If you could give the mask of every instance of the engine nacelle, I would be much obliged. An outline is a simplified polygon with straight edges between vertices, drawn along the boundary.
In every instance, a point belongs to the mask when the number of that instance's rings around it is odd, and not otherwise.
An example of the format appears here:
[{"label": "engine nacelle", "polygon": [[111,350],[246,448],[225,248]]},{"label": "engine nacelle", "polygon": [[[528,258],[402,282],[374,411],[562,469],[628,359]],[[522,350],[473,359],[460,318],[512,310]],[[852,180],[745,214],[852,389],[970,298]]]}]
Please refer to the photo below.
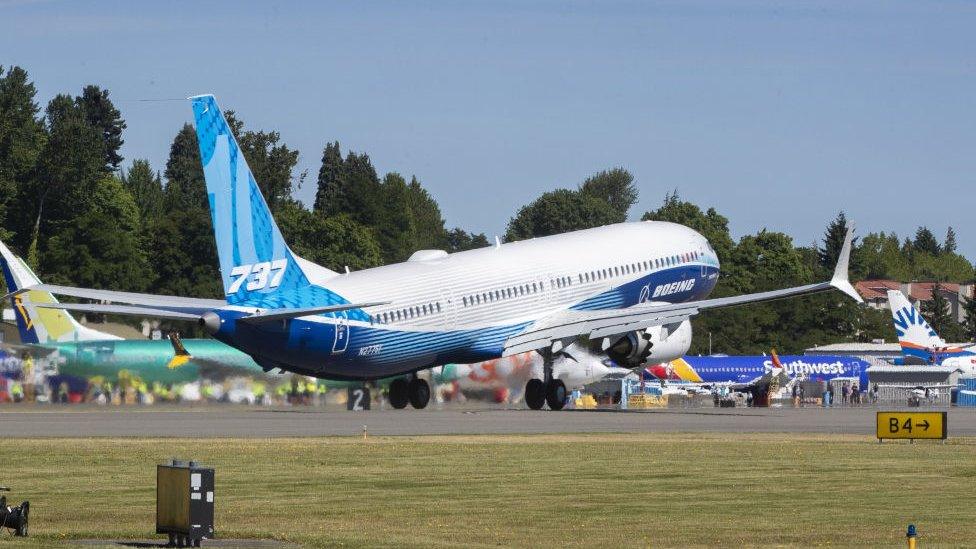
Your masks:
[{"label": "engine nacelle", "polygon": [[608,357],[621,367],[630,368],[640,367],[648,362],[666,362],[682,356],[687,352],[690,347],[692,339],[692,330],[690,321],[686,320],[680,323],[662,326],[654,326],[642,331],[635,331],[627,334],[609,345],[605,350]]}]

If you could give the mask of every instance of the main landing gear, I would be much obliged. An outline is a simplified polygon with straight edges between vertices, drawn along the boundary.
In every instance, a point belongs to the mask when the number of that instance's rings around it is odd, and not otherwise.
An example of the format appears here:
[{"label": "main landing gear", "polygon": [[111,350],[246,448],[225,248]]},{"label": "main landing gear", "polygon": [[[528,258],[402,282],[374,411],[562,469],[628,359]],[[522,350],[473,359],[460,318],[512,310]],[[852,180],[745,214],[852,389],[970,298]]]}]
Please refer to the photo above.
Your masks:
[{"label": "main landing gear", "polygon": [[402,409],[406,407],[408,403],[417,409],[422,409],[426,407],[430,399],[430,387],[427,381],[419,378],[414,374],[409,379],[399,378],[391,382],[389,389],[389,400],[392,407],[396,409]]},{"label": "main landing gear", "polygon": [[552,377],[552,353],[548,350],[542,354],[544,361],[544,380],[530,379],[526,386],[524,396],[526,404],[530,409],[539,410],[547,403],[551,410],[562,410],[567,402],[567,390],[563,381]]}]

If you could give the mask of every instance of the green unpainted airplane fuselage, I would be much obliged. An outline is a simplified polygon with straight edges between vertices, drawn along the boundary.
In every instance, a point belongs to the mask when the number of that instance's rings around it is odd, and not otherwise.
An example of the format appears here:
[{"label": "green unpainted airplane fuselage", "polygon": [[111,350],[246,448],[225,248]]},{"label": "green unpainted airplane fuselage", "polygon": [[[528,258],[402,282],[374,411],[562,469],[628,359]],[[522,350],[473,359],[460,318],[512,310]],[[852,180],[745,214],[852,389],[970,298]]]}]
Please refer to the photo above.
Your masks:
[{"label": "green unpainted airplane fuselage", "polygon": [[188,339],[182,341],[193,359],[176,368],[170,368],[169,364],[175,353],[169,340],[108,340],[37,344],[39,348],[56,350],[57,354],[51,356],[61,374],[86,378],[101,376],[108,380],[117,381],[119,372],[124,370],[148,383],[158,382],[165,384],[193,382],[203,377],[217,377],[229,375],[263,375],[264,371],[250,356],[218,341],[205,339]]}]

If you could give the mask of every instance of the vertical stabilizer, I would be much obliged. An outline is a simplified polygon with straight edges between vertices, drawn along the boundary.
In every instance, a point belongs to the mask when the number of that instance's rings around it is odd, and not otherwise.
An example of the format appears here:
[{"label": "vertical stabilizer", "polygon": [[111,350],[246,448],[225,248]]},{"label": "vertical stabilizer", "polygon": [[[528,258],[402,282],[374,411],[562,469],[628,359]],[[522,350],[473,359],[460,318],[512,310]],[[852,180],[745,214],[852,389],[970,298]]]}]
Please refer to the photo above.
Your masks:
[{"label": "vertical stabilizer", "polygon": [[[201,156],[226,299],[229,304],[264,308],[309,307],[349,303],[344,299],[324,287],[310,284],[309,274],[318,281],[337,274],[300,259],[291,252],[275,222],[255,179],[213,95],[190,97]],[[306,269],[315,269],[317,273],[306,273]]]},{"label": "vertical stabilizer", "polygon": [[895,329],[901,346],[904,353],[922,358],[926,360],[930,358],[932,350],[946,346],[945,342],[931,327],[918,311],[901,291],[889,290],[887,294]]},{"label": "vertical stabilizer", "polygon": [[[22,343],[38,343],[120,339],[119,337],[82,326],[67,311],[33,306],[30,303],[58,303],[57,299],[50,293],[36,290],[19,294],[11,299]],[[42,283],[22,259],[12,253],[4,244],[0,241],[0,263],[9,292],[36,285]]]}]

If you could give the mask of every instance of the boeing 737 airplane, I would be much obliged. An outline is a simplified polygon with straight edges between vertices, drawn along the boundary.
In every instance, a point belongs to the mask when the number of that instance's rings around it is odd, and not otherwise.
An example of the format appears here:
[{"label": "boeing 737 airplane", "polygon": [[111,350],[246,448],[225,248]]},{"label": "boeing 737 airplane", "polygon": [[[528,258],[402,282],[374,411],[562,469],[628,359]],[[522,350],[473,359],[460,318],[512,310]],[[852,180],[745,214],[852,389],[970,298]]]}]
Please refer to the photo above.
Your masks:
[{"label": "boeing 737 airplane", "polygon": [[[198,138],[225,293],[224,301],[42,285],[36,287],[52,293],[121,304],[37,304],[49,308],[182,319],[198,322],[217,339],[248,353],[265,369],[278,368],[323,378],[370,380],[414,372],[447,363],[472,363],[534,351],[543,357],[543,378],[528,381],[524,398],[530,408],[562,409],[567,397],[566,384],[552,375],[554,358],[578,352],[578,338],[590,339],[618,365],[637,369],[649,360],[660,362],[683,356],[692,341],[690,317],[704,310],[838,289],[860,301],[847,276],[852,234],[847,235],[831,281],[735,297],[706,299],[718,280],[719,260],[704,236],[683,225],[661,222],[622,223],[451,254],[438,250],[420,250],[402,263],[341,274],[295,256],[286,244],[213,95],[190,97]],[[425,407],[431,392],[426,381],[414,375],[390,385],[392,405]]]},{"label": "boeing 737 airplane", "polygon": [[903,354],[908,359],[913,359],[922,363],[952,367],[966,375],[976,374],[976,352],[972,346],[958,347],[949,346],[935,331],[901,291],[889,290],[887,294],[895,328]]}]

